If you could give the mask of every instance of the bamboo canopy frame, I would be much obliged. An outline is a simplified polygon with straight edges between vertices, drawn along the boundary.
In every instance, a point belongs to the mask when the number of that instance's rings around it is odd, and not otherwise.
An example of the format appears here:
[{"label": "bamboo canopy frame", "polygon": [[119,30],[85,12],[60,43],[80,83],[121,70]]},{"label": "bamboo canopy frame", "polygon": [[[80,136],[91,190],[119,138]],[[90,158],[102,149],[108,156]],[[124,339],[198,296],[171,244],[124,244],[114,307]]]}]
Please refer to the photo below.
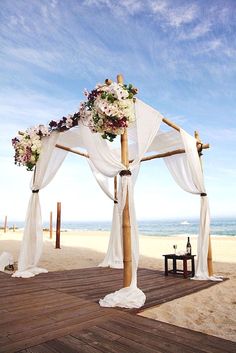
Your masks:
[{"label": "bamboo canopy frame", "polygon": [[[142,157],[141,162],[142,162],[154,159],[168,157],[173,155],[185,153],[185,150],[183,149],[179,149],[171,151],[164,153],[151,155],[143,158]],[[64,146],[60,144],[56,144],[56,147],[63,150],[79,155],[86,158],[90,158],[88,154],[86,153],[84,153],[76,149],[73,149],[66,146]],[[207,149],[211,147],[210,146],[209,144],[204,144],[197,142],[197,147],[199,152],[200,151],[203,149]],[[133,160],[129,160],[130,164]]]},{"label": "bamboo canopy frame", "polygon": [[[127,194],[125,206],[123,211],[122,220],[123,244],[123,260],[124,264],[123,277],[123,281],[124,287],[128,287],[130,285],[132,277],[132,268],[131,245],[131,227],[130,222],[129,207],[128,194]],[[133,160],[129,160],[128,141],[127,128],[121,136],[121,162],[125,165],[128,170],[129,164]],[[177,149],[169,152],[147,156],[141,159],[141,162],[148,161],[154,159],[162,158],[167,157],[174,155],[185,153],[185,149]],[[195,131],[194,136],[197,140],[196,145],[199,155],[201,161],[202,150],[210,148],[210,144],[203,144],[200,139],[198,132]],[[75,149],[70,148],[59,144],[55,144],[57,148],[82,156],[82,157],[89,158],[88,154]],[[209,234],[208,255],[208,268],[209,276],[213,275],[212,255],[211,242],[210,236]],[[165,124],[179,132],[181,128],[169,120],[165,118],[161,119]],[[114,197],[116,203],[117,201],[117,176],[114,179]],[[124,80],[122,75],[120,73],[117,77],[117,83],[123,84]],[[113,82],[107,79],[105,83],[109,85]]]}]

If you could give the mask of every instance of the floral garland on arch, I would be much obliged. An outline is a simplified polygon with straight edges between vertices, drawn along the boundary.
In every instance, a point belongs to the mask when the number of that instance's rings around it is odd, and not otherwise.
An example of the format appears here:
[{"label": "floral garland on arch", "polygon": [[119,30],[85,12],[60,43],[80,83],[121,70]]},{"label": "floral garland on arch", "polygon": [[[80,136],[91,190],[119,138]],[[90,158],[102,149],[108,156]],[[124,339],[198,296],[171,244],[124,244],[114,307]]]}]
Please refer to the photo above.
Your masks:
[{"label": "floral garland on arch", "polygon": [[74,126],[78,125],[79,117],[79,113],[75,113],[74,115],[69,115],[68,117],[64,117],[60,120],[56,121],[52,120],[49,124],[49,126],[41,125],[29,128],[24,132],[19,132],[18,136],[12,139],[12,145],[15,151],[14,159],[16,165],[21,166],[25,166],[28,171],[32,171],[38,160],[40,155],[42,144],[41,138],[46,136],[50,136],[51,132],[56,131],[62,132],[68,130]]},{"label": "floral garland on arch", "polygon": [[40,125],[28,129],[24,132],[19,132],[19,136],[12,139],[12,144],[15,150],[15,164],[20,165],[26,166],[27,170],[30,171],[32,170],[39,158],[41,149],[41,136],[49,136],[50,133],[46,127],[42,125]]},{"label": "floral garland on arch", "polygon": [[40,155],[42,144],[41,137],[49,136],[54,131],[63,132],[77,126],[80,120],[89,127],[93,133],[100,133],[103,138],[111,142],[119,135],[123,134],[125,128],[135,121],[134,100],[134,96],[139,91],[131,85],[121,84],[106,80],[104,84],[98,84],[91,92],[85,91],[86,100],[80,104],[80,111],[59,120],[51,120],[47,126],[41,125],[29,128],[24,132],[19,132],[19,135],[12,139],[12,144],[15,151],[14,159],[17,166],[25,166],[28,171],[32,171],[38,160]]},{"label": "floral garland on arch", "polygon": [[124,133],[124,129],[128,127],[129,124],[135,121],[134,101],[133,100],[134,95],[137,94],[137,89],[131,85],[124,85],[106,80],[106,84],[100,85],[98,84],[91,92],[85,91],[85,96],[87,97],[87,101],[81,103],[80,110],[80,116],[94,133],[101,133],[103,138],[112,142],[116,136]]}]

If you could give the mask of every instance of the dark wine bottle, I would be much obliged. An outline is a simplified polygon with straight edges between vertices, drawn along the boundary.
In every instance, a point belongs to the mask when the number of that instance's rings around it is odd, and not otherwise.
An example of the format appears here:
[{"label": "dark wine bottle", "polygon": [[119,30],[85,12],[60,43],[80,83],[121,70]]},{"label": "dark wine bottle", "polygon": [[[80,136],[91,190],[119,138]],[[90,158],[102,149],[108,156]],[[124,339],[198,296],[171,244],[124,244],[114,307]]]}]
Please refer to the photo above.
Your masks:
[{"label": "dark wine bottle", "polygon": [[186,248],[186,253],[187,255],[191,255],[191,247],[190,238],[189,236],[187,241]]}]

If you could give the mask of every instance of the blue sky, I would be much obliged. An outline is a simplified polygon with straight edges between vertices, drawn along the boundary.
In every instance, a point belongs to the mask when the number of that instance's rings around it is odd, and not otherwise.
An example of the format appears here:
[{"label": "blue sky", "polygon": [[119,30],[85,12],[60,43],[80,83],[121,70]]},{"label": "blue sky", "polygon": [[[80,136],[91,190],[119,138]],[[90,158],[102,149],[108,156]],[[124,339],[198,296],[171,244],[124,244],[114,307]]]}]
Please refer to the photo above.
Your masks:
[{"label": "blue sky", "polygon": [[[76,111],[83,96],[84,88],[92,89],[97,82],[103,82],[105,78],[115,79],[117,73],[123,73],[126,83],[132,83],[139,88],[139,97],[190,133],[198,129],[203,142],[210,143],[211,148],[204,153],[204,169],[212,216],[236,216],[236,143],[236,0],[195,1],[167,0],[122,0],[118,1],[106,0],[0,0],[0,170],[0,223],[6,214],[12,220],[24,220],[30,193],[29,184],[32,174],[14,165],[11,139],[18,131],[40,123],[45,124],[51,120]],[[91,174],[86,161],[72,154],[67,159],[53,181],[46,189],[41,191],[42,211],[45,221],[58,200],[62,202],[63,220],[86,220],[111,219],[112,204],[98,187]],[[162,161],[158,160],[142,165],[135,195],[138,219],[182,218],[199,217],[199,197],[183,192],[173,181]]]}]

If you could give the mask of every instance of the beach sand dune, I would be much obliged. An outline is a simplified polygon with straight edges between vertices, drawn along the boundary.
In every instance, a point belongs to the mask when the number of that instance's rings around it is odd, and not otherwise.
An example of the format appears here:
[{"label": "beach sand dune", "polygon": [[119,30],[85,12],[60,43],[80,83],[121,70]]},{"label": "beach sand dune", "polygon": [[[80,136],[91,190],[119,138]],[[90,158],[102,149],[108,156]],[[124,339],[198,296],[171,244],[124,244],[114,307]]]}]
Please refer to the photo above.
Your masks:
[{"label": "beach sand dune", "polygon": [[[221,275],[230,279],[225,282],[202,291],[172,301],[144,311],[140,315],[213,335],[234,341],[236,341],[236,261],[235,252],[236,238],[232,237],[216,237],[212,236],[212,243],[215,274]],[[44,233],[44,251],[39,266],[46,268],[50,271],[68,270],[73,269],[91,267],[97,266],[103,259],[107,248],[109,237],[109,232],[80,231],[82,232],[61,232],[61,249],[55,249],[55,239],[50,240],[48,231]],[[177,244],[177,251],[185,250],[186,237],[160,237],[140,236],[140,267],[163,270],[163,261],[162,254],[173,253],[173,244]],[[19,252],[22,236],[22,232],[18,231],[9,233],[0,233],[0,252],[7,251],[11,253],[16,261]],[[193,253],[196,253],[196,245],[197,241],[196,237],[191,237]]]}]

